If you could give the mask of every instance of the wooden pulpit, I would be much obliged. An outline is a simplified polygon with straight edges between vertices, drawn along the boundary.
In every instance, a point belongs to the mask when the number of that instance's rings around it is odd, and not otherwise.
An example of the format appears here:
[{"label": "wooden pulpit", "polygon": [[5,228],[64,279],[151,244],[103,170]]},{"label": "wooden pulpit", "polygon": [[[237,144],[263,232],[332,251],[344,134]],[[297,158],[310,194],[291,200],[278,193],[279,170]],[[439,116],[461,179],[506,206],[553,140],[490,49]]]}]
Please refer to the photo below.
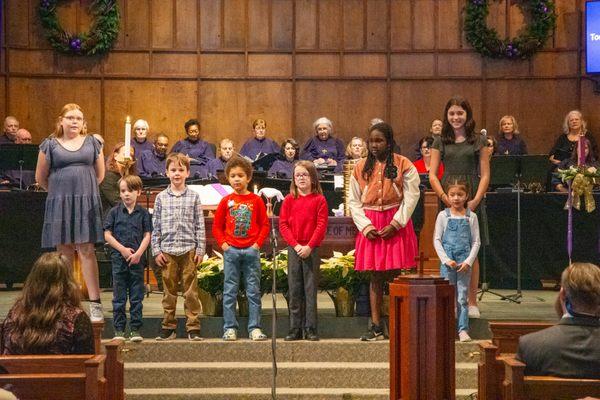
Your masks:
[{"label": "wooden pulpit", "polygon": [[455,400],[455,291],[449,282],[440,277],[421,275],[406,275],[397,278],[390,285],[390,314],[389,318],[390,338],[390,400]]}]

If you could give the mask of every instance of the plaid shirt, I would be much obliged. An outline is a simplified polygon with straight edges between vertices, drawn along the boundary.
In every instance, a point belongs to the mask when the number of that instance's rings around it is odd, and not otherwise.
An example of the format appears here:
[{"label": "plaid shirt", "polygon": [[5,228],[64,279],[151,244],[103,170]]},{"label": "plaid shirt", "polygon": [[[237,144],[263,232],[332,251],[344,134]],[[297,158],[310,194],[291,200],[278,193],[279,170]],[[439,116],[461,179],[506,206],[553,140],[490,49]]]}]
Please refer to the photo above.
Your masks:
[{"label": "plaid shirt", "polygon": [[205,252],[205,230],[203,212],[199,194],[188,188],[180,195],[175,194],[169,186],[157,195],[155,202],[153,214],[152,251],[154,256],[163,252],[176,256],[184,254],[194,249],[201,258]]}]

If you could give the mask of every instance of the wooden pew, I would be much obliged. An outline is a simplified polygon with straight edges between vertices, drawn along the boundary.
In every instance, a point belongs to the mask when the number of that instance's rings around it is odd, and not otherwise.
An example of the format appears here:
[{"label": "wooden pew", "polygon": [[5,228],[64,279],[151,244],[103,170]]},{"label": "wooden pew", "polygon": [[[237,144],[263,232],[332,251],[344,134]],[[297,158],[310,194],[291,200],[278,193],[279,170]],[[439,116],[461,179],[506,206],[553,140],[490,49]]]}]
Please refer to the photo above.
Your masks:
[{"label": "wooden pew", "polygon": [[480,359],[478,363],[478,398],[484,400],[495,400],[502,399],[502,382],[504,378],[504,368],[503,359],[517,351],[519,337],[529,333],[535,332],[549,327],[555,324],[544,322],[523,322],[509,321],[495,322],[493,321],[489,323],[492,334],[492,338],[491,342],[482,342],[479,344],[480,350]]},{"label": "wooden pew", "polygon": [[9,389],[21,400],[49,400],[53,399],[72,400],[105,400],[106,382],[101,369],[105,364],[106,355],[22,355],[20,356],[0,356],[0,366],[8,373],[0,374],[0,386],[10,385]]},{"label": "wooden pew", "polygon": [[504,400],[528,400],[579,399],[588,396],[600,397],[600,380],[588,379],[570,379],[545,376],[524,376],[524,372],[526,365],[512,356],[508,356],[503,359],[503,364],[505,368],[505,376],[502,387]]}]

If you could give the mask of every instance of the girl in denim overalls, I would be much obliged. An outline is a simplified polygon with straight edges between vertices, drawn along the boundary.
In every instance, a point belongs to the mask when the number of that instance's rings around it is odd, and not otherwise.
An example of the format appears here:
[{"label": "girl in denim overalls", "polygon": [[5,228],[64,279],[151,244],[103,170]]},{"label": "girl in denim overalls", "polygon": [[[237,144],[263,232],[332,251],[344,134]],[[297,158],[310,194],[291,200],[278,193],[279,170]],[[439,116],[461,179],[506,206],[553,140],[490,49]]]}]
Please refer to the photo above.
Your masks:
[{"label": "girl in denim overalls", "polygon": [[456,287],[457,310],[459,339],[463,342],[472,340],[467,332],[469,328],[468,305],[468,292],[471,276],[471,268],[476,258],[480,245],[480,239],[477,215],[466,207],[469,190],[468,185],[465,181],[453,180],[447,184],[446,191],[450,206],[438,214],[434,234],[434,246],[441,262],[440,269],[441,275]]}]

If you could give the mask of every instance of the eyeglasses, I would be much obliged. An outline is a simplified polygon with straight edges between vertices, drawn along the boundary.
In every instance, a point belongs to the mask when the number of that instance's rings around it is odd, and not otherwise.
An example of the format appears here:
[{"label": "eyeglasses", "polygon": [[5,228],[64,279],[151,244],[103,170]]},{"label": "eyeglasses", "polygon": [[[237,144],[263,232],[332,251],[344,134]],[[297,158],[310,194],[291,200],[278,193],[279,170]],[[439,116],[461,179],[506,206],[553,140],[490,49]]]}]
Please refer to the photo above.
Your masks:
[{"label": "eyeglasses", "polygon": [[311,176],[307,173],[298,173],[293,175],[295,176],[293,177],[300,178],[306,178]]}]

